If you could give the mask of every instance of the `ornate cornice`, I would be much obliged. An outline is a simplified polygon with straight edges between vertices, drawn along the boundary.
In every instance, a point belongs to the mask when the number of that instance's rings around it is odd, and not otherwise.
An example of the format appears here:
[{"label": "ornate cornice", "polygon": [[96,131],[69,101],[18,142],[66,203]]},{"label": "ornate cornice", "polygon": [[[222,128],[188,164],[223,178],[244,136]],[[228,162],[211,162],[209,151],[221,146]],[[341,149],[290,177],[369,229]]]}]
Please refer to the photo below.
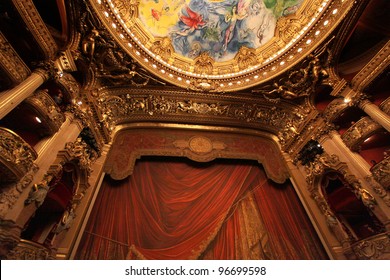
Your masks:
[{"label": "ornate cornice", "polygon": [[32,0],[12,0],[15,7],[18,11],[25,23],[28,28],[45,55],[45,59],[52,59],[55,57],[58,50],[58,46],[49,31],[41,17]]},{"label": "ornate cornice", "polygon": [[387,41],[386,43],[365,66],[353,79],[351,83],[352,88],[357,91],[362,91],[377,77],[387,68],[390,63],[390,41]]},{"label": "ornate cornice", "polygon": [[14,85],[20,83],[28,77],[31,73],[30,69],[26,65],[4,36],[0,30],[0,67],[2,70],[12,82]]},{"label": "ornate cornice", "polygon": [[196,122],[206,124],[218,124],[262,129],[276,133],[280,130],[288,126],[300,127],[306,114],[302,107],[285,102],[281,103],[276,108],[273,103],[265,101],[261,103],[258,98],[228,95],[214,95],[200,96],[193,92],[189,92],[173,90],[167,90],[141,89],[137,90],[125,88],[118,88],[116,89],[108,89],[100,92],[98,99],[98,107],[101,113],[101,119],[111,131],[118,124],[131,122],[148,121],[158,121],[180,123],[192,123]]}]

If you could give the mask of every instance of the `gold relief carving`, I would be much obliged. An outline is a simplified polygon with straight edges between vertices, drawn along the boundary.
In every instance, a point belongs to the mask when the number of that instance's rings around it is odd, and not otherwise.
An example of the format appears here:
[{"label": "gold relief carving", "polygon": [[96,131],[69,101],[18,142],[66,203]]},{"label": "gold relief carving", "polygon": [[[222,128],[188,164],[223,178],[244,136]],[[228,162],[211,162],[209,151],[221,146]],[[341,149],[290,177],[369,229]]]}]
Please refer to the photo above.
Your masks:
[{"label": "gold relief carving", "polygon": [[292,18],[288,17],[283,17],[279,19],[278,24],[278,29],[280,38],[286,43],[290,42],[302,28],[303,26],[299,19]]},{"label": "gold relief carving", "polygon": [[84,170],[87,170],[88,174],[91,172],[91,166],[93,161],[96,160],[96,156],[93,152],[93,151],[89,149],[87,144],[80,138],[78,138],[73,142],[67,142],[65,145],[65,149],[69,154],[72,158],[77,159],[79,164],[80,168]]},{"label": "gold relief carving", "polygon": [[208,153],[212,151],[213,147],[212,143],[209,138],[203,137],[195,137],[189,140],[189,149],[194,152],[197,153]]},{"label": "gold relief carving", "polygon": [[130,122],[132,118],[138,118],[140,114],[144,114],[149,117],[151,116],[168,115],[164,119],[168,117],[174,118],[180,116],[186,115],[213,116],[216,122],[220,117],[222,121],[228,119],[235,121],[246,121],[242,124],[245,124],[274,127],[278,129],[290,126],[299,127],[303,121],[303,115],[296,110],[294,110],[272,107],[263,107],[254,103],[250,104],[229,102],[224,103],[216,102],[197,102],[190,100],[182,100],[178,98],[169,98],[162,96],[149,95],[137,96],[133,93],[124,95],[101,95],[98,100],[98,104],[102,114],[102,120],[108,129],[113,129],[116,123]]},{"label": "gold relief carving", "polygon": [[240,48],[234,59],[240,70],[242,70],[248,68],[248,67],[256,65],[257,61],[255,50],[244,46]]},{"label": "gold relief carving", "polygon": [[5,72],[12,82],[16,84],[20,83],[28,77],[31,72],[20,57],[19,57],[17,53],[9,43],[3,35],[0,30],[0,65],[1,69]]},{"label": "gold relief carving", "polygon": [[167,61],[172,55],[174,53],[174,49],[173,48],[172,43],[169,37],[165,37],[161,38],[156,38],[156,40],[153,44],[151,48],[151,50],[156,56],[160,56],[163,59]]},{"label": "gold relief carving", "polygon": [[372,167],[371,171],[376,181],[380,183],[383,187],[389,190],[390,188],[390,156],[388,156],[380,162],[376,164],[376,165]]},{"label": "gold relief carving", "polygon": [[388,234],[384,233],[385,234],[379,234],[362,241],[356,243],[351,246],[356,255],[358,259],[375,260],[386,260],[390,259],[390,240]]},{"label": "gold relief carving", "polygon": [[48,248],[38,243],[22,239],[12,251],[8,254],[7,255],[7,259],[10,260],[54,260],[55,258],[55,252],[52,248]]},{"label": "gold relief carving", "polygon": [[359,149],[359,146],[361,143],[363,141],[373,134],[378,130],[381,129],[381,126],[371,119],[371,118],[367,116],[362,118],[351,126],[341,137],[346,146],[355,151]]},{"label": "gold relief carving", "polygon": [[190,84],[188,87],[188,89],[196,91],[211,92],[218,91],[219,87],[218,83],[214,80],[203,78],[205,79],[192,79],[190,80]]},{"label": "gold relief carving", "polygon": [[140,1],[141,0],[131,0],[127,1],[119,0],[113,0],[112,2],[119,13],[122,20],[126,22],[130,19],[137,18],[138,16],[138,9]]},{"label": "gold relief carving", "polygon": [[[2,173],[0,177],[0,183],[8,183],[16,181],[22,178],[34,165],[34,161],[37,157],[36,152],[20,137],[11,131],[5,128],[0,127],[0,171],[8,170],[7,175]],[[10,178],[8,175],[12,175]]]},{"label": "gold relief carving", "polygon": [[178,110],[185,112],[191,113],[206,114],[218,115],[222,115],[226,114],[227,110],[229,109],[229,105],[222,105],[218,103],[205,103],[195,102],[191,100],[187,100],[189,101],[177,101],[177,106]]},{"label": "gold relief carving", "polygon": [[337,118],[343,111],[349,107],[348,103],[344,102],[344,99],[340,98],[338,98],[329,103],[325,110],[322,113],[323,117],[329,122],[331,122]]},{"label": "gold relief carving", "polygon": [[67,73],[64,73],[62,77],[56,80],[56,83],[60,86],[62,90],[66,92],[68,96],[72,99],[78,98],[79,96],[80,89],[80,85],[71,74]]},{"label": "gold relief carving", "polygon": [[390,207],[390,196],[389,196],[387,191],[380,185],[372,175],[369,175],[365,177],[365,179],[372,187],[376,194],[377,193],[379,195],[388,207]]},{"label": "gold relief carving", "polygon": [[194,59],[194,71],[195,73],[206,74],[212,74],[214,62],[214,59],[206,52],[202,52],[198,57]]},{"label": "gold relief carving", "polygon": [[20,196],[24,189],[28,187],[33,180],[34,178],[35,173],[37,172],[39,168],[34,164],[33,166],[22,179],[20,179],[18,183],[11,185],[1,189],[0,198],[0,217],[4,217],[10,209],[12,209],[17,200]]}]

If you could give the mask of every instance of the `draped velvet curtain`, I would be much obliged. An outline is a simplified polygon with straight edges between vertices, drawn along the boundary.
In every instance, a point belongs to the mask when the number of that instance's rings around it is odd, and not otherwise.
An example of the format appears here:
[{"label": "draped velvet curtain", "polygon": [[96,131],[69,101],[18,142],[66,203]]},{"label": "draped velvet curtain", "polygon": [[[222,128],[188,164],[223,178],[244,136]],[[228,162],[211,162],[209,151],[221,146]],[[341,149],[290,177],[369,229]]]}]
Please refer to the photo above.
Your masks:
[{"label": "draped velvet curtain", "polygon": [[253,163],[242,161],[231,162],[220,160],[210,163],[195,163],[185,159],[147,159],[137,161],[133,175],[122,181],[115,181],[106,176],[100,190],[76,255],[76,259],[303,259],[324,259],[326,255],[291,185],[287,184],[282,186],[270,183],[261,167]]}]

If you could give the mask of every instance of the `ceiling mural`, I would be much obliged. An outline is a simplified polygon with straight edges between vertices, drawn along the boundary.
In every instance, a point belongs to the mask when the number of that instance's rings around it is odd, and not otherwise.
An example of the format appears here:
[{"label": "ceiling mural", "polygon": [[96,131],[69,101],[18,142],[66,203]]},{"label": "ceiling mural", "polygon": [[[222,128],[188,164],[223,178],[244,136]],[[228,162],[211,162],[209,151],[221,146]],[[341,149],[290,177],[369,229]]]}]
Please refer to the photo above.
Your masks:
[{"label": "ceiling mural", "polygon": [[269,41],[274,35],[277,19],[282,16],[286,16],[297,11],[303,0],[290,0],[286,1],[268,0],[154,0],[140,1],[139,12],[139,18],[150,33],[155,37],[169,37],[176,53],[188,58],[193,59],[206,52],[216,61],[227,61],[233,59],[242,46],[255,49]]},{"label": "ceiling mural", "polygon": [[104,24],[121,47],[145,69],[170,84],[197,91],[218,92],[230,92],[245,89],[271,80],[281,73],[293,67],[308,57],[326,38],[352,6],[351,2],[343,0],[89,0],[90,3]]}]

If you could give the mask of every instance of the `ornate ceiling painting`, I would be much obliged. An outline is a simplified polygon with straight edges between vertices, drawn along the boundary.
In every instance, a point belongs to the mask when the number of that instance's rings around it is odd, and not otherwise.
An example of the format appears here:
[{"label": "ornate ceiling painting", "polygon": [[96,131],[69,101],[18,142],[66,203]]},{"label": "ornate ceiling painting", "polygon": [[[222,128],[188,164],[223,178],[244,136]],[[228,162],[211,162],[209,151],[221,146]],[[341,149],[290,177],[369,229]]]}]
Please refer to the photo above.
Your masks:
[{"label": "ornate ceiling painting", "polygon": [[270,80],[287,69],[291,68],[313,51],[329,34],[350,8],[351,4],[344,0],[174,0],[90,0],[93,7],[116,41],[142,66],[170,84],[193,90],[219,92],[230,92],[248,88]]}]

